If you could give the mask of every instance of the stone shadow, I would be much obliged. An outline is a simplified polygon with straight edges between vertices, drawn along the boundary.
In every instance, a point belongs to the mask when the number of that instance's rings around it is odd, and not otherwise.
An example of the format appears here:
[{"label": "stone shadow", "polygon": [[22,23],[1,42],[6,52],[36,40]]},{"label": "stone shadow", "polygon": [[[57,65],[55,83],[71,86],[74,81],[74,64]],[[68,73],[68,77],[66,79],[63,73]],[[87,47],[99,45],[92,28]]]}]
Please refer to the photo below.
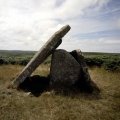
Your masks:
[{"label": "stone shadow", "polygon": [[31,92],[34,96],[39,97],[41,94],[42,93],[45,91],[48,91],[50,79],[49,80],[49,75],[48,77],[36,75],[32,75],[34,76],[30,76],[26,78],[23,82],[24,83],[22,83],[18,86],[18,90],[22,90],[26,92]]},{"label": "stone shadow", "polygon": [[18,86],[18,90],[21,90],[25,92],[31,92],[33,96],[38,97],[44,92],[48,92],[55,91],[53,92],[57,95],[60,95],[68,97],[73,98],[73,99],[78,97],[82,95],[83,98],[83,95],[85,99],[88,100],[97,100],[101,98],[99,92],[91,93],[85,90],[84,91],[82,90],[81,89],[78,85],[79,84],[74,85],[71,87],[66,87],[66,89],[62,89],[61,87],[65,88],[63,86],[59,86],[59,85],[55,87],[52,90],[52,87],[50,85],[50,79],[49,74],[46,78],[45,76],[33,75],[34,76],[30,76],[25,79],[23,83],[22,83]]}]

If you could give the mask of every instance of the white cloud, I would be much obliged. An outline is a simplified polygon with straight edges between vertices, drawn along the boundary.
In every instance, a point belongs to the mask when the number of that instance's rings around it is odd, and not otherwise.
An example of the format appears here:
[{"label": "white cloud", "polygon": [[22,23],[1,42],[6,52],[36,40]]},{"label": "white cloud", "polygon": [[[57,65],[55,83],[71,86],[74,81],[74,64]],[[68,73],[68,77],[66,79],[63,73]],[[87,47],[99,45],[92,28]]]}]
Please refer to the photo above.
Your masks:
[{"label": "white cloud", "polygon": [[[89,46],[92,42],[95,46],[99,46],[102,45],[100,41],[100,38],[96,40],[91,40],[88,38],[87,40],[83,40],[79,39],[79,35],[89,33],[107,30],[118,29],[120,28],[119,25],[120,21],[118,18],[114,19],[111,17],[109,20],[107,19],[100,20],[99,17],[95,17],[101,13],[102,15],[101,10],[105,5],[106,9],[108,6],[106,5],[112,0],[57,0],[5,0],[0,0],[0,49],[13,49],[34,50],[39,50],[39,49],[49,38],[53,33],[61,27],[66,24],[70,25],[72,29],[71,30],[66,36],[64,39],[63,44],[60,46],[68,50],[77,48],[78,47],[83,49],[83,51],[93,51],[91,50],[98,51],[97,47],[94,48],[94,49]],[[107,51],[104,47],[102,50]],[[104,45],[108,45],[108,44],[104,42]],[[109,10],[107,9],[107,13],[109,13]],[[102,38],[105,40],[106,42],[106,38]],[[70,42],[64,42],[65,40]],[[119,43],[116,43],[116,47],[117,45]],[[113,35],[113,39],[114,41],[114,37]],[[116,49],[120,51],[120,50],[116,48]]]},{"label": "white cloud", "polygon": [[115,27],[119,29],[120,29],[120,18],[118,18],[116,24],[115,22]]},{"label": "white cloud", "polygon": [[120,51],[119,44],[120,46],[120,40],[116,39],[101,38],[97,39],[90,39],[92,40],[87,39],[83,40],[77,39],[76,38],[74,39],[66,38],[66,40],[63,40],[63,44],[59,47],[60,49],[64,48],[65,50],[67,44],[67,50],[70,51],[77,49],[79,49],[84,52],[95,52],[93,51],[98,52],[102,52],[115,53],[119,53]]}]

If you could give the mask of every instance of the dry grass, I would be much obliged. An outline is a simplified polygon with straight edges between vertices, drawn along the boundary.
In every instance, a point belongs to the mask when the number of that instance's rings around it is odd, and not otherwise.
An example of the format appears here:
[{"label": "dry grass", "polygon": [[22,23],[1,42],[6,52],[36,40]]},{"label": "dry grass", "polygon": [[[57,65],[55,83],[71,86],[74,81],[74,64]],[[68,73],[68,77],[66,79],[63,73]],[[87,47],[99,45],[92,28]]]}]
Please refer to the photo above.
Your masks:
[{"label": "dry grass", "polygon": [[[0,120],[119,120],[120,118],[120,74],[118,73],[114,73],[108,72],[102,69],[96,68],[90,68],[89,71],[92,78],[99,87],[100,87],[101,91],[100,95],[96,96],[97,95],[93,95],[85,94],[81,93],[77,95],[64,96],[60,95],[55,95],[53,91],[44,93],[39,97],[35,97],[31,95],[28,96],[27,93],[25,93],[21,91],[17,91],[14,89],[7,89],[7,85],[11,83],[12,78],[14,78],[23,68],[23,67],[16,65],[2,65],[4,66],[0,66]],[[32,74],[48,75],[49,71],[49,67],[47,66],[42,65]]]}]

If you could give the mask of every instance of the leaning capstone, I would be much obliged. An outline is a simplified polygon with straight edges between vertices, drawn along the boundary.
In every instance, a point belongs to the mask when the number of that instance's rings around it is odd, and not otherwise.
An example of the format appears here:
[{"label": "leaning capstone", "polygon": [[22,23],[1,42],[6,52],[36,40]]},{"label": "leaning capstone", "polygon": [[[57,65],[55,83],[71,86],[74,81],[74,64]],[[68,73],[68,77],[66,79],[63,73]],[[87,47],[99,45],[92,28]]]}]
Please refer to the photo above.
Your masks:
[{"label": "leaning capstone", "polygon": [[55,51],[52,55],[51,65],[50,72],[50,88],[58,92],[67,92],[67,93],[72,90],[75,90],[76,86],[76,85],[81,78],[80,79],[81,75],[81,68],[80,64],[76,61],[72,55],[70,55],[67,51],[63,50],[55,50]]},{"label": "leaning capstone", "polygon": [[26,66],[21,73],[17,76],[13,82],[13,83],[15,86],[19,86],[26,78],[26,77],[30,76],[35,69],[43,62],[44,62],[44,61],[57,47],[61,44],[62,40],[61,40],[64,35],[70,30],[70,26],[68,25],[67,25],[63,27],[58,31],[52,35],[50,39],[46,42],[47,43],[42,46],[42,47],[35,55]]}]

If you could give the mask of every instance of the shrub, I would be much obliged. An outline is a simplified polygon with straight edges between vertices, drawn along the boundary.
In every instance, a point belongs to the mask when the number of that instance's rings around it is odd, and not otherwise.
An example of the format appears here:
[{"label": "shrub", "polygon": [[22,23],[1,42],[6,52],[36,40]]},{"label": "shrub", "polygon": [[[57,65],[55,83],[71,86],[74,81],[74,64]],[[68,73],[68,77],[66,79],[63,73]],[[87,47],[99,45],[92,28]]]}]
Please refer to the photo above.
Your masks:
[{"label": "shrub", "polygon": [[93,57],[87,57],[89,58],[85,58],[86,64],[89,66],[96,66],[101,67],[104,61],[103,60],[103,59],[95,57],[91,58]]},{"label": "shrub", "polygon": [[26,64],[30,61],[26,59],[24,60],[22,60],[18,62],[20,66],[21,65],[25,65],[23,66],[28,65]]},{"label": "shrub", "polygon": [[3,59],[0,59],[0,64],[1,66],[4,62]]},{"label": "shrub", "polygon": [[113,71],[118,70],[120,70],[120,61],[115,60],[113,59],[109,59],[111,60],[106,60],[108,61],[104,62],[103,67],[107,70]]}]

